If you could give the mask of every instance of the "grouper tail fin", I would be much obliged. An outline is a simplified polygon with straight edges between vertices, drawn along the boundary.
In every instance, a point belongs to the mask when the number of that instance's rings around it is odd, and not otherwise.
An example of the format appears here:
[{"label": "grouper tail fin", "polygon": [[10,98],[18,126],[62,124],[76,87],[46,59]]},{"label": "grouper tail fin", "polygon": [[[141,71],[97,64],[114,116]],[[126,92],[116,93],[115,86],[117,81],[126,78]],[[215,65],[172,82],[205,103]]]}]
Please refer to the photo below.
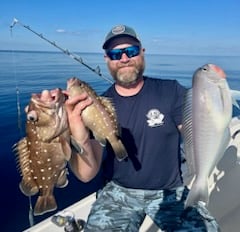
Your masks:
[{"label": "grouper tail fin", "polygon": [[128,155],[128,154],[125,147],[121,141],[122,140],[118,139],[110,142],[112,147],[112,149],[113,149],[117,159],[119,160],[117,161],[121,161],[125,159]]},{"label": "grouper tail fin", "polygon": [[57,209],[57,206],[55,198],[53,195],[49,195],[45,196],[39,196],[35,205],[34,212],[35,217],[37,215],[41,215],[47,212],[49,212],[53,211]]}]

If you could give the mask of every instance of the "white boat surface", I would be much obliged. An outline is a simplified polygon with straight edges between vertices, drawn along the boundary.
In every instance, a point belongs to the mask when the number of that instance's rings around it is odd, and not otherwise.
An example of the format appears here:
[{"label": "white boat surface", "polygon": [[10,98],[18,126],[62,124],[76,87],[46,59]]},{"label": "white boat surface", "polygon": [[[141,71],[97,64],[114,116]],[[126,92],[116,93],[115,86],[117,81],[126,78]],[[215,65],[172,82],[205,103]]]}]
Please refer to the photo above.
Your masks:
[{"label": "white boat surface", "polygon": [[[216,219],[220,226],[222,232],[238,232],[240,227],[240,117],[234,117],[230,124],[230,128],[232,137],[228,147],[226,150],[224,155],[215,168],[209,179],[209,186],[210,198],[208,208],[211,213]],[[96,198],[96,194],[94,193],[87,197],[59,212],[56,215],[63,213],[70,213],[74,214],[75,218],[78,219],[86,220],[92,205]],[[59,232],[64,231],[64,227],[61,227],[52,222],[52,216],[48,218],[24,231],[25,232],[46,232],[44,231]],[[147,215],[139,231],[142,232],[159,232],[161,231],[152,221]]]}]

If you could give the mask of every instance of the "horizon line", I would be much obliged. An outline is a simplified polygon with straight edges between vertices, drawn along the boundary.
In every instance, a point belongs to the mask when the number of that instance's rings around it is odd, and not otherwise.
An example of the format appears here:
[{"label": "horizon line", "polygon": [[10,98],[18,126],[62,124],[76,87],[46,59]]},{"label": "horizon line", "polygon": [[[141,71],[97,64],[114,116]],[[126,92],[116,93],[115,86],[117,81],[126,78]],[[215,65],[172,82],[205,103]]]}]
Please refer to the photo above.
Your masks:
[{"label": "horizon line", "polygon": [[[227,55],[219,54],[221,55],[213,54],[184,54],[162,53],[147,53],[144,55],[153,55],[170,56],[205,56],[222,57],[239,57],[240,55]],[[45,50],[34,50],[16,49],[0,49],[0,52],[14,52],[21,53],[19,52],[32,53],[61,53],[65,54],[61,51]],[[83,54],[104,54],[100,52],[84,52],[76,51],[74,52],[70,52],[74,54],[80,53]]]}]

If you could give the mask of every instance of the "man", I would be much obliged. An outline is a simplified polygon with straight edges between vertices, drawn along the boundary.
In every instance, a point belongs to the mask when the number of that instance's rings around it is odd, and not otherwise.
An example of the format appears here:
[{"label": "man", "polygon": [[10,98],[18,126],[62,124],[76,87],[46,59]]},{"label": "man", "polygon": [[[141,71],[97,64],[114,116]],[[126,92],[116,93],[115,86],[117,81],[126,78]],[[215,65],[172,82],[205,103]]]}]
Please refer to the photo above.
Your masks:
[{"label": "man", "polygon": [[109,143],[104,149],[96,140],[91,139],[88,131],[81,120],[81,111],[93,102],[85,93],[66,101],[70,128],[72,135],[82,149],[81,154],[73,154],[70,163],[72,170],[79,179],[86,182],[92,179],[102,167],[106,185],[99,193],[88,218],[85,231],[138,231],[147,213],[163,231],[219,231],[216,221],[200,203],[195,207],[184,208],[184,203],[189,190],[183,184],[181,173],[180,150],[179,146],[182,115],[182,105],[185,88],[174,80],[165,80],[149,78],[143,75],[145,67],[144,52],[141,42],[132,28],[124,25],[117,25],[107,35],[103,47],[105,51],[105,58],[109,71],[115,82],[103,95],[112,98],[122,130],[121,139],[128,152],[128,157],[122,161],[117,160]]}]

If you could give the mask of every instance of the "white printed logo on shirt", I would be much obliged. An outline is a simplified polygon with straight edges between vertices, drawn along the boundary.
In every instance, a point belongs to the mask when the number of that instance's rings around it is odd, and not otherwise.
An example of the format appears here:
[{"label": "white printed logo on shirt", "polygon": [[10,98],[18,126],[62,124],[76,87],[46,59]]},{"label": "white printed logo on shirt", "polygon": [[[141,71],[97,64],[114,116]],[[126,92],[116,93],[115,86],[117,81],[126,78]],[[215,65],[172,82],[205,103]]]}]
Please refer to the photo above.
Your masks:
[{"label": "white printed logo on shirt", "polygon": [[164,115],[157,109],[153,109],[149,110],[149,111],[146,116],[147,116],[148,119],[147,120],[148,126],[153,127],[157,127],[163,124],[164,122],[163,123]]}]

